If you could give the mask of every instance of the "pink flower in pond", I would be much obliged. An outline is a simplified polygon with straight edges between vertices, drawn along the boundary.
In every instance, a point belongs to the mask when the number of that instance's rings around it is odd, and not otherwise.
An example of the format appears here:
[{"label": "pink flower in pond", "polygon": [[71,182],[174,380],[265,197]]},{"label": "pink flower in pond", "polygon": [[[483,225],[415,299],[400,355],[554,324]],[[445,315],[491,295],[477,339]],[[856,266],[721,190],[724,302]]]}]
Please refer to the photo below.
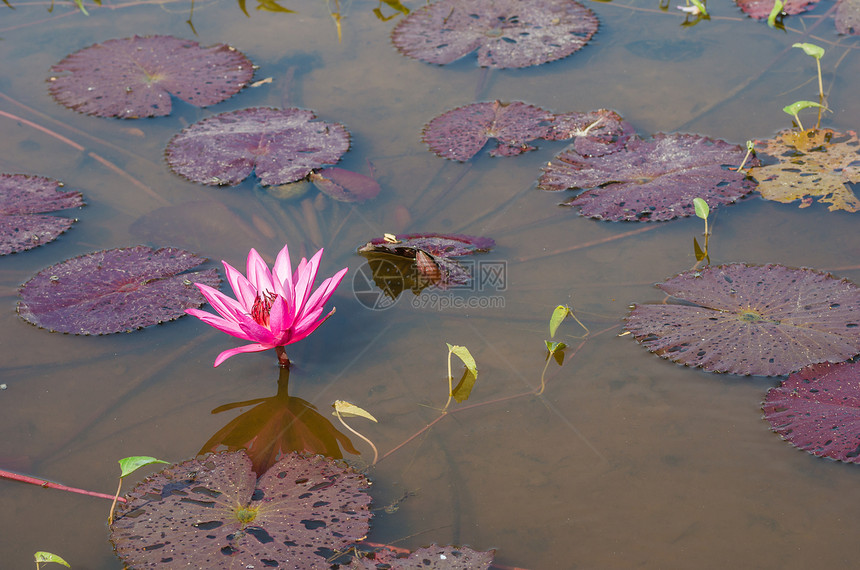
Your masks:
[{"label": "pink flower in pond", "polygon": [[289,364],[284,346],[301,340],[308,336],[335,311],[323,315],[323,307],[342,280],[348,268],[343,269],[324,281],[315,291],[311,292],[318,270],[323,250],[319,250],[309,261],[303,258],[293,274],[287,245],[278,254],[272,272],[255,249],[250,250],[247,261],[247,278],[227,263],[223,262],[228,280],[235,294],[234,299],[207,285],[196,283],[201,292],[220,316],[197,309],[186,309],[187,313],[226,333],[254,343],[223,351],[213,363],[216,367],[229,357],[240,353],[261,351],[275,348],[282,367]]}]

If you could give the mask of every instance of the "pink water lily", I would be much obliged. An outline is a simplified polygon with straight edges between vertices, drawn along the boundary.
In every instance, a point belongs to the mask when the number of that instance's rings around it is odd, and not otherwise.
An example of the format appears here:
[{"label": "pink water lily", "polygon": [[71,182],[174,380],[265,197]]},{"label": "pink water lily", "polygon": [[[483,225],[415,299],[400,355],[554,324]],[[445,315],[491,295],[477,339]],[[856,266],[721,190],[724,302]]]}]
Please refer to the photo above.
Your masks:
[{"label": "pink water lily", "polygon": [[348,268],[342,269],[326,280],[311,294],[323,249],[319,250],[309,261],[303,258],[293,274],[287,245],[278,254],[271,271],[255,249],[250,250],[247,261],[247,278],[227,263],[223,262],[228,280],[235,294],[234,299],[207,285],[194,283],[220,316],[197,309],[185,309],[188,313],[223,332],[254,343],[223,351],[213,362],[216,367],[228,358],[240,353],[261,351],[275,348],[281,366],[288,366],[289,362],[284,346],[300,341],[316,330],[335,310],[323,315],[324,306],[342,280]]}]

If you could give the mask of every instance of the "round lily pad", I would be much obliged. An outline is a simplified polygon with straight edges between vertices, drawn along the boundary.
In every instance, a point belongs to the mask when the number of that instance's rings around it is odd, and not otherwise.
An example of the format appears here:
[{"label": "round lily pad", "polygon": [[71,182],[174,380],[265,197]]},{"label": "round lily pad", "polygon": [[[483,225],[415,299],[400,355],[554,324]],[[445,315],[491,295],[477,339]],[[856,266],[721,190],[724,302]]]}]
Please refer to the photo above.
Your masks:
[{"label": "round lily pad", "polygon": [[405,55],[430,63],[448,64],[477,50],[478,64],[483,67],[502,68],[520,68],[544,63],[564,58],[582,48],[598,29],[598,20],[591,10],[572,0],[441,0],[417,9],[399,23],[392,33],[392,41],[399,51]]},{"label": "round lily pad", "polygon": [[737,263],[682,273],[657,286],[679,302],[675,303],[637,305],[626,319],[626,328],[644,346],[660,356],[682,364],[700,367],[707,371],[766,376],[784,375],[812,364],[823,362],[842,362],[860,353],[860,288],[852,282],[809,269],[795,269],[773,264],[760,266]]},{"label": "round lily pad", "polygon": [[343,464],[320,456],[304,457],[294,453],[286,456],[258,479],[251,469],[251,461],[242,450],[197,458],[168,468],[146,479],[127,495],[128,502],[120,506],[111,528],[111,538],[117,553],[130,568],[204,568],[208,570],[270,567],[299,570],[330,567],[326,555],[366,536],[369,526],[371,497],[364,491],[369,487],[368,479]]},{"label": "round lily pad", "polygon": [[307,176],[312,170],[336,163],[350,146],[349,133],[342,124],[318,121],[312,111],[294,108],[280,110],[271,108],[250,108],[212,116],[189,126],[171,139],[166,148],[167,163],[174,172],[192,181],[208,185],[237,185],[254,172],[264,186],[284,184],[297,181]]},{"label": "round lily pad", "polygon": [[468,160],[480,151],[491,137],[498,140],[498,146],[490,152],[494,156],[509,156],[516,155],[528,150],[535,150],[526,142],[547,136],[554,115],[540,108],[517,101],[508,103],[498,101],[475,103],[446,112],[436,117],[426,124],[423,131],[423,139],[434,153],[441,157],[462,161]]},{"label": "round lily pad", "polygon": [[185,314],[185,308],[200,307],[206,302],[194,283],[204,283],[216,288],[221,284],[215,268],[186,273],[207,260],[184,250],[169,248],[153,249],[143,246],[96,252],[70,259],[42,270],[19,289],[18,313],[22,319],[36,326],[58,332],[86,335],[124,332],[175,319]]},{"label": "round lily pad", "polygon": [[16,174],[0,174],[0,255],[4,255],[27,250],[52,241],[72,226],[74,219],[39,214],[65,209],[84,206],[81,192],[60,192],[58,189],[63,183],[49,178]]},{"label": "round lily pad", "polygon": [[860,362],[846,362],[837,364],[822,363],[807,367],[791,375],[778,387],[772,388],[768,391],[763,407],[764,414],[774,431],[791,444],[814,455],[852,463],[860,463]]},{"label": "round lily pad", "polygon": [[109,40],[83,49],[68,56],[50,69],[55,75],[49,78],[49,91],[58,103],[81,113],[103,117],[134,118],[169,115],[172,107],[170,94],[190,104],[201,107],[212,105],[230,98],[245,86],[253,76],[253,65],[242,53],[227,45],[219,44],[204,48],[196,42],[169,36],[135,37]]},{"label": "round lily pad", "polygon": [[540,189],[554,191],[570,189],[583,191],[568,201],[568,205],[578,207],[581,215],[608,221],[663,221],[694,214],[693,199],[700,196],[713,209],[720,205],[732,203],[752,191],[756,185],[743,173],[729,168],[741,164],[747,151],[740,146],[698,135],[658,133],[650,139],[631,137],[623,148],[611,153],[597,156],[584,156],[571,147],[555,157],[545,168],[538,185]]}]

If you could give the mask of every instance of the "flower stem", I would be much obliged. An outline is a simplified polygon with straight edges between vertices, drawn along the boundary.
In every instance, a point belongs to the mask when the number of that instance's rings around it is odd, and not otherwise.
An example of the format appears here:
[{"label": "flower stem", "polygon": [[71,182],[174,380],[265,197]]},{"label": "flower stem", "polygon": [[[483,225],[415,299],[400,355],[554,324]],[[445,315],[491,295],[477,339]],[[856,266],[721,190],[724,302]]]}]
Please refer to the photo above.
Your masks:
[{"label": "flower stem", "polygon": [[278,359],[279,366],[285,369],[289,369],[290,365],[290,361],[283,346],[276,346],[275,348]]}]

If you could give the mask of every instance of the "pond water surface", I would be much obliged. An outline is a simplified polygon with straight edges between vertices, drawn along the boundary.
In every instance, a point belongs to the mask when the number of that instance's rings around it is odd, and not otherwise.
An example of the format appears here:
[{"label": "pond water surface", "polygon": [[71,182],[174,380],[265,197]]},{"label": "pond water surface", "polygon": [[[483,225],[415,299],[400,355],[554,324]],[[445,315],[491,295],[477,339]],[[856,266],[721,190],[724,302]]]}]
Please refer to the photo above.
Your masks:
[{"label": "pond water surface", "polygon": [[[650,0],[588,4],[602,23],[591,44],[567,59],[522,70],[481,71],[471,56],[443,68],[402,57],[388,42],[393,24],[374,17],[372,0],[343,4],[342,43],[323,0],[282,1],[296,13],[241,12],[231,0],[196,2],[191,32],[186,2],[113,2],[82,16],[65,3],[10,1],[14,9],[0,6],[0,109],[63,135],[85,147],[83,152],[21,122],[0,116],[0,172],[50,176],[83,193],[87,204],[74,227],[54,243],[0,260],[0,382],[0,466],[94,491],[113,492],[121,456],[149,455],[177,462],[193,457],[212,434],[250,406],[213,414],[216,407],[275,395],[278,372],[273,354],[240,355],[213,369],[216,354],[239,343],[189,317],[121,336],[83,337],[49,333],[23,323],[15,313],[17,288],[40,269],[78,254],[136,244],[183,247],[241,268],[251,246],[270,260],[288,242],[295,258],[326,247],[321,276],[348,265],[351,271],[331,301],[338,312],[309,339],[287,348],[293,362],[290,393],[313,403],[326,415],[335,399],[352,401],[373,413],[380,423],[352,420],[385,454],[435,418],[446,397],[446,342],[468,346],[478,363],[479,379],[468,403],[485,404],[450,415],[369,470],[373,494],[375,512],[369,540],[411,549],[434,542],[497,550],[498,563],[523,568],[851,568],[860,554],[860,472],[853,466],[815,458],[782,442],[761,417],[760,402],[778,379],[707,374],[659,359],[619,332],[630,303],[662,300],[654,284],[695,265],[692,241],[703,229],[695,217],[647,226],[598,222],[557,206],[561,196],[534,189],[540,170],[565,144],[542,142],[537,151],[509,159],[480,155],[465,165],[437,158],[420,141],[421,126],[441,112],[479,100],[521,100],[555,112],[614,109],[643,133],[691,131],[741,144],[791,126],[782,106],[817,96],[814,61],[790,45],[804,40],[825,46],[824,77],[830,110],[824,124],[839,130],[857,129],[860,112],[860,60],[857,39],[836,36],[826,0],[809,16],[788,18],[788,33],[746,18],[730,3],[714,3],[711,20],[683,28],[684,15]],[[353,145],[339,166],[366,173],[370,162],[383,190],[377,199],[357,206],[314,197],[281,203],[247,181],[234,188],[206,188],[171,175],[161,158],[166,141],[183,127],[211,114],[253,106],[301,106],[349,127]],[[73,51],[107,39],[158,33],[233,45],[259,66],[254,79],[273,79],[206,110],[179,103],[168,118],[124,122],[82,116],[57,105],[46,92],[49,67]],[[353,279],[365,262],[354,249],[384,232],[459,232],[492,237],[498,246],[481,258],[505,268],[494,290],[440,294],[435,305],[407,293],[386,310],[369,310],[353,296]],[[815,268],[860,281],[860,240],[855,215],[752,198],[717,211],[710,251],[712,262],[778,263]],[[57,552],[78,569],[122,568],[108,541],[107,501],[5,481],[0,482],[0,567],[31,568],[33,551]],[[543,396],[522,395],[539,386],[549,315],[557,304],[570,304],[592,333],[578,352],[550,370]],[[582,331],[568,320],[559,337],[573,347]],[[352,439],[363,455],[347,458],[363,469],[372,457],[364,443]],[[111,160],[126,174],[105,168],[92,154]]]}]

